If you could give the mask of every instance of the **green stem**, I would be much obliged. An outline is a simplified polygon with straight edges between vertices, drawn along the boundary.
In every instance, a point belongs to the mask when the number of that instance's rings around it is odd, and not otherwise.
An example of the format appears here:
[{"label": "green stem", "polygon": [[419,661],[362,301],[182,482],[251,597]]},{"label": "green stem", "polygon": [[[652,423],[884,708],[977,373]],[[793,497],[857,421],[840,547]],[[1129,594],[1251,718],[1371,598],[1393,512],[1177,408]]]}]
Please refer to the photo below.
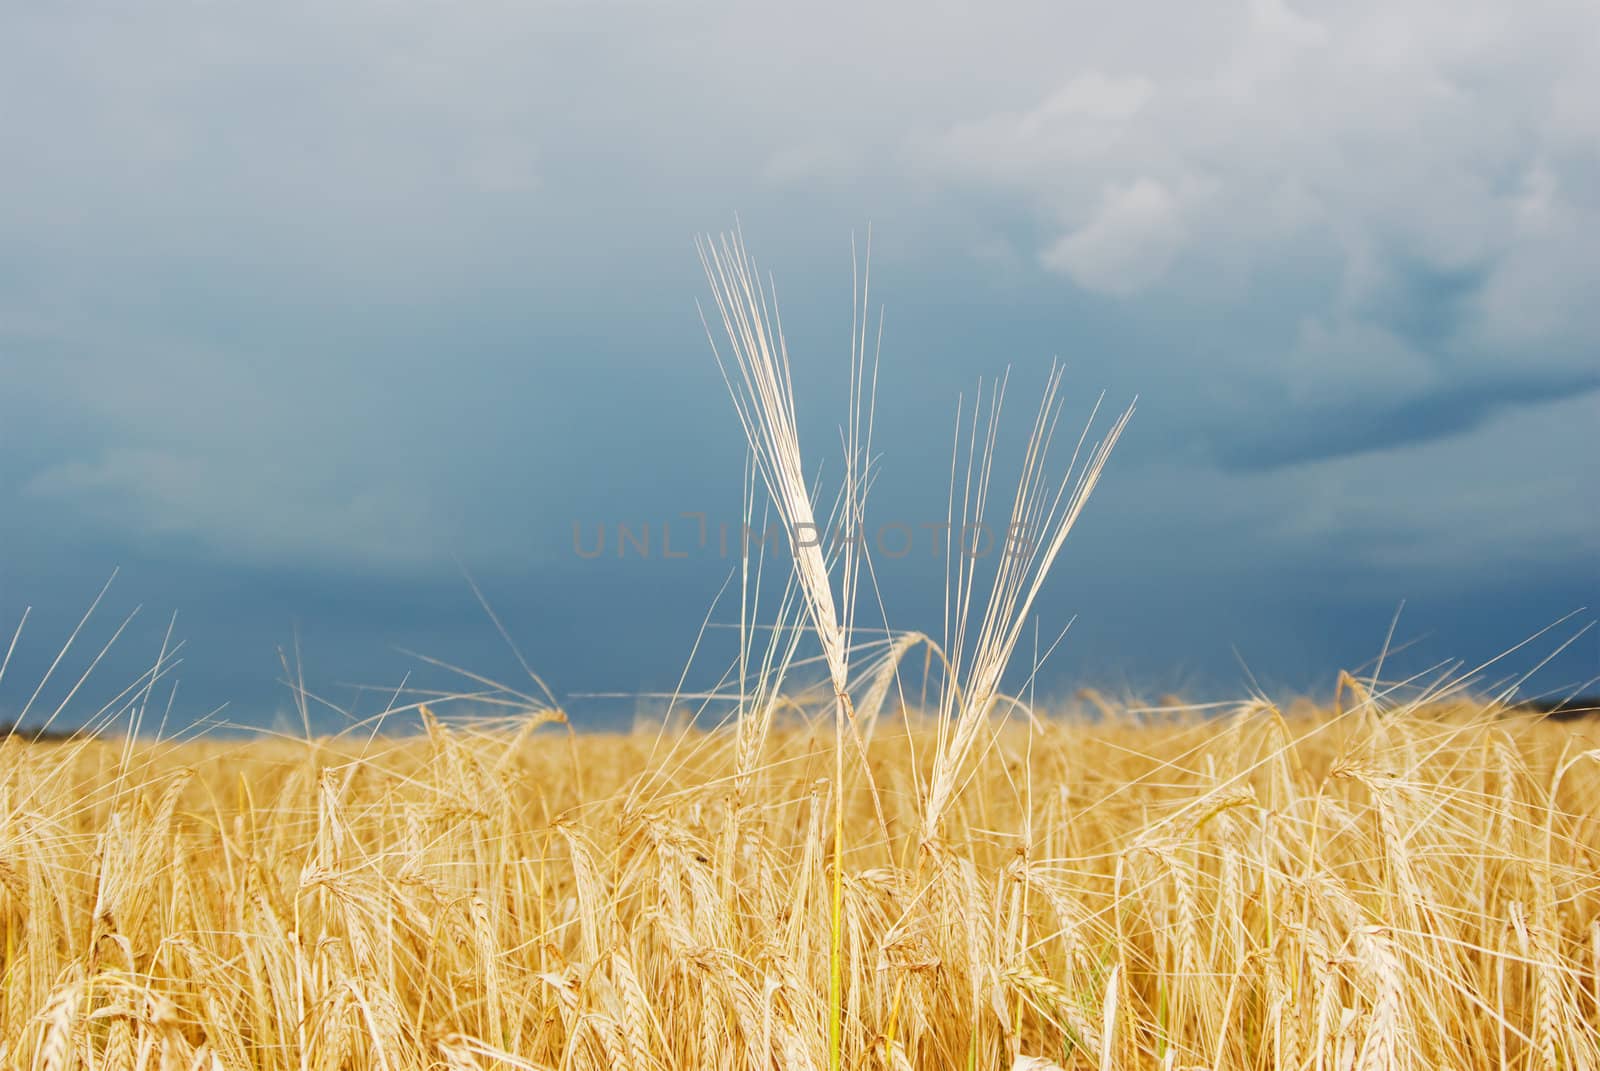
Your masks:
[{"label": "green stem", "polygon": [[837,696],[836,723],[835,816],[830,938],[829,1035],[829,1071],[840,1071],[842,1064],[843,987],[842,964],[843,925],[842,917],[844,835],[843,811],[844,807],[844,738],[848,697],[841,693]]}]

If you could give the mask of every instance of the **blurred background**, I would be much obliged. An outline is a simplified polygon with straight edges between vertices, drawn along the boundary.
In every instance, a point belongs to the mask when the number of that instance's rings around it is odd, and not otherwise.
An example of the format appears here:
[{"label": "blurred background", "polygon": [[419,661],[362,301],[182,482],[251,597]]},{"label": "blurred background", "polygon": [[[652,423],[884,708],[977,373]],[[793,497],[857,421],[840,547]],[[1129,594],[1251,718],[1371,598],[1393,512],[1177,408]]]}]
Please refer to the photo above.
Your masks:
[{"label": "blurred background", "polygon": [[[1024,434],[1052,360],[1064,361],[1066,447],[1104,391],[1099,427],[1138,396],[1138,412],[1038,606],[1041,647],[1076,618],[1037,681],[1042,697],[1080,688],[1212,698],[1316,689],[1377,656],[1402,604],[1388,678],[1484,662],[1562,621],[1485,673],[1534,695],[1579,691],[1600,676],[1600,641],[1585,629],[1600,591],[1600,259],[1600,14],[1588,3],[1128,3],[806,5],[441,2],[0,4],[0,646],[32,607],[0,686],[0,720],[16,717],[112,571],[117,577],[28,715],[47,716],[137,607],[62,719],[85,717],[155,661],[166,633],[184,641],[171,719],[280,725],[294,706],[279,649],[304,677],[319,726],[380,710],[396,685],[449,679],[409,650],[513,683],[522,672],[463,577],[467,571],[581,726],[624,725],[651,701],[585,695],[673,688],[704,620],[737,621],[737,599],[712,605],[734,563],[701,547],[664,559],[660,526],[740,521],[745,445],[695,305],[707,295],[693,240],[735,224],[778,287],[811,469],[837,473],[848,369],[853,263],[871,230],[871,305],[884,308],[872,519],[915,525],[944,519],[957,400],[1009,369],[1008,427]],[[922,546],[878,569],[889,625],[940,633],[944,561]],[[620,523],[656,531],[653,556],[574,553]],[[725,630],[701,648],[687,685],[720,677],[731,648]],[[1016,471],[1016,435],[1005,436],[999,484]]]}]

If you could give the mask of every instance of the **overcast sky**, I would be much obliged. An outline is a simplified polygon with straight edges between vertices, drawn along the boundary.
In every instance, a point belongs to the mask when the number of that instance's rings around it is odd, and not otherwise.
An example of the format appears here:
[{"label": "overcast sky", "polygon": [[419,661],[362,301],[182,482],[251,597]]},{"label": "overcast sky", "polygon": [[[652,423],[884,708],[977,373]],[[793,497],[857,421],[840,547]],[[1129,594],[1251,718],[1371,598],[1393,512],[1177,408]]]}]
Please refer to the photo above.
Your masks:
[{"label": "overcast sky", "polygon": [[[1330,689],[1336,672],[1375,655],[1402,600],[1396,673],[1493,656],[1573,610],[1592,608],[1508,660],[1496,677],[1527,671],[1592,616],[1600,588],[1600,107],[1600,13],[1592,3],[1074,3],[696,4],[445,2],[39,4],[0,0],[0,637],[35,607],[0,690],[0,714],[19,710],[77,618],[115,567],[122,571],[61,675],[69,683],[130,610],[140,612],[73,709],[107,698],[156,650],[173,612],[185,647],[178,717],[230,703],[231,718],[265,723],[289,704],[276,650],[299,638],[309,684],[341,705],[374,709],[350,684],[394,685],[417,666],[405,647],[509,678],[516,666],[460,576],[468,567],[538,670],[563,694],[670,687],[730,564],[708,553],[647,561],[573,554],[573,525],[660,524],[690,510],[737,522],[745,450],[695,306],[706,295],[692,239],[735,221],[780,291],[811,466],[837,466],[851,315],[851,241],[872,228],[872,300],[884,306],[875,518],[942,520],[956,398],[1011,367],[1011,417],[1025,418],[1053,358],[1064,360],[1068,418],[1139,399],[1138,413],[1039,607],[1045,637],[1078,618],[1044,677],[1060,693],[1084,683],[1212,697],[1265,687]],[[943,563],[917,554],[882,570],[892,626],[939,631]],[[1576,687],[1600,675],[1600,641],[1588,634],[1543,671],[1540,688]],[[626,702],[572,699],[592,725],[633,713]]]}]

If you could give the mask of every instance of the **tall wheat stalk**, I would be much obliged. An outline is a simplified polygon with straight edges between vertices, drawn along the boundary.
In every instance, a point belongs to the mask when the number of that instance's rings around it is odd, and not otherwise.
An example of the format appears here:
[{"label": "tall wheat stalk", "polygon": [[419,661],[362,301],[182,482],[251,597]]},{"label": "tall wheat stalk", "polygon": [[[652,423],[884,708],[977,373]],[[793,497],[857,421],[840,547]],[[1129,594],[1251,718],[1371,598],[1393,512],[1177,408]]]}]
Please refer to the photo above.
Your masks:
[{"label": "tall wheat stalk", "polygon": [[[696,242],[734,362],[731,373],[708,324],[707,332],[761,477],[789,532],[795,572],[828,668],[835,699],[834,772],[834,840],[830,912],[829,1057],[831,1071],[837,1071],[842,1062],[845,737],[857,734],[848,688],[856,596],[862,562],[864,514],[869,472],[876,363],[869,383],[867,372],[867,282],[863,276],[853,288],[855,301],[851,338],[848,420],[844,432],[844,470],[834,530],[845,538],[831,540],[832,532],[820,525],[804,470],[786,342],[783,337],[774,284],[762,278],[738,231],[715,240],[705,237]],[[835,597],[826,544],[838,543],[839,597]]]}]

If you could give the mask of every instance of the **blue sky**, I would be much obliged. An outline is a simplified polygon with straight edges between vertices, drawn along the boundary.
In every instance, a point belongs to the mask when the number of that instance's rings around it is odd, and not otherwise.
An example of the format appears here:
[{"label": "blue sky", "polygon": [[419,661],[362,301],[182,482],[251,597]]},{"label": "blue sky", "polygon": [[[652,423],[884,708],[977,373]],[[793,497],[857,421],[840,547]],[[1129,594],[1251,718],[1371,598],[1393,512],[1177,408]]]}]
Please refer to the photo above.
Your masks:
[{"label": "blue sky", "polygon": [[[1082,683],[1227,696],[1249,684],[1315,689],[1376,653],[1402,600],[1400,672],[1492,656],[1600,595],[1600,352],[1600,108],[1600,15],[1584,4],[1183,4],[850,5],[437,3],[0,5],[0,632],[34,608],[0,698],[15,713],[106,576],[121,568],[81,650],[141,609],[94,680],[108,696],[157,648],[171,613],[185,641],[179,716],[229,703],[234,719],[267,722],[288,705],[276,649],[299,637],[309,683],[344,706],[375,702],[349,684],[394,685],[417,667],[405,647],[506,677],[516,668],[460,576],[469,567],[537,668],[564,694],[672,685],[728,566],[708,555],[644,562],[573,555],[572,524],[661,523],[689,510],[737,520],[744,445],[694,306],[705,293],[692,238],[742,219],[747,240],[780,289],[811,465],[836,466],[851,307],[851,236],[872,225],[874,298],[884,306],[875,517],[941,518],[956,398],[1010,367],[1012,416],[1024,416],[1053,358],[1065,361],[1069,419],[1140,397],[1138,413],[1040,605],[1043,634],[1078,618],[1044,678],[1063,693]],[[914,559],[884,570],[892,625],[937,631],[943,587],[937,562]],[[1600,676],[1600,641],[1587,635],[1540,673],[1544,688]],[[633,713],[614,702],[573,700],[574,713],[598,723]],[[1548,637],[1506,662],[1506,674],[1529,669],[1559,641]]]}]

